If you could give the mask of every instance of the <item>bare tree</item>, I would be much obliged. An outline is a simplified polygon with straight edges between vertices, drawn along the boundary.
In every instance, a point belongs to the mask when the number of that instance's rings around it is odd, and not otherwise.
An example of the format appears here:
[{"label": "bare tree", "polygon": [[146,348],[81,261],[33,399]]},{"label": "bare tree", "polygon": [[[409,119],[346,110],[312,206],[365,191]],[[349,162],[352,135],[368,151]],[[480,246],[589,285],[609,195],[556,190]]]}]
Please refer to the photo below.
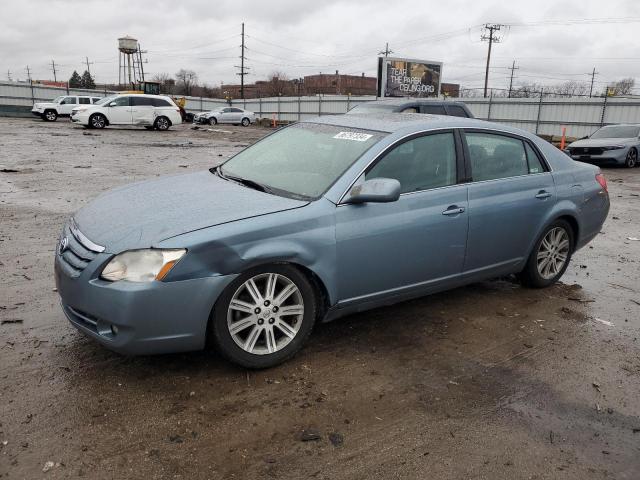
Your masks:
[{"label": "bare tree", "polygon": [[589,94],[590,87],[588,83],[571,80],[548,88],[549,93],[555,94],[559,96],[584,96]]},{"label": "bare tree", "polygon": [[606,92],[608,96],[614,96],[631,95],[632,91],[635,84],[635,79],[629,77],[618,81],[611,84],[607,87],[607,92]]},{"label": "bare tree", "polygon": [[177,89],[176,93],[186,95],[191,95],[193,87],[197,85],[197,76],[196,72],[192,70],[180,69],[176,74],[176,85]]},{"label": "bare tree", "polygon": [[288,93],[292,88],[291,83],[288,78],[286,74],[280,71],[273,71],[268,77],[268,79],[264,85],[265,91],[269,96],[275,96],[284,95]]},{"label": "bare tree", "polygon": [[174,78],[172,78],[170,74],[166,73],[157,73],[151,80],[160,84],[160,89],[161,93],[170,94],[174,93],[175,87],[176,82]]}]

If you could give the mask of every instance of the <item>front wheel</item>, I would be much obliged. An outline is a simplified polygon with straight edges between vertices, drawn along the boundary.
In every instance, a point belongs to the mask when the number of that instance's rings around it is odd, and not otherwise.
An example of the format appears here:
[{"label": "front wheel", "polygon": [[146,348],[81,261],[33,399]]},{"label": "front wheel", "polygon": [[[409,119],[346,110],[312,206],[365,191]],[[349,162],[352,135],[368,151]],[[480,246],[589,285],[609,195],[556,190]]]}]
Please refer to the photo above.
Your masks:
[{"label": "front wheel", "polygon": [[154,126],[157,130],[164,131],[168,130],[170,126],[170,122],[168,118],[163,116],[157,118],[154,123]]},{"label": "front wheel", "polygon": [[636,149],[635,148],[631,148],[628,153],[625,160],[625,166],[629,168],[633,168],[637,166],[638,166],[638,154]]},{"label": "front wheel", "polygon": [[89,122],[89,126],[90,124],[91,128],[101,129],[105,128],[107,122],[106,121],[106,117],[103,116],[105,115],[99,114],[95,114],[90,117]]},{"label": "front wheel", "polygon": [[524,269],[520,274],[523,284],[535,288],[542,288],[547,287],[559,280],[566,270],[569,264],[574,249],[575,241],[572,227],[564,220],[557,220],[546,228],[536,243]]},{"label": "front wheel", "polygon": [[251,122],[250,122],[249,118],[246,118],[246,117],[242,119],[241,124],[244,128],[245,127],[249,126]]},{"label": "front wheel", "polygon": [[286,264],[276,264],[253,269],[242,274],[231,283],[219,298],[213,311],[209,327],[210,337],[220,352],[231,361],[246,368],[267,368],[283,362],[293,356],[302,346],[310,334],[316,319],[316,296],[312,285],[298,269]]},{"label": "front wheel", "polygon": [[43,115],[43,119],[46,121],[53,122],[57,120],[58,116],[56,111],[54,110],[46,110]]},{"label": "front wheel", "polygon": [[213,126],[217,124],[218,123],[216,118],[214,117],[210,117],[208,121],[209,125]]}]

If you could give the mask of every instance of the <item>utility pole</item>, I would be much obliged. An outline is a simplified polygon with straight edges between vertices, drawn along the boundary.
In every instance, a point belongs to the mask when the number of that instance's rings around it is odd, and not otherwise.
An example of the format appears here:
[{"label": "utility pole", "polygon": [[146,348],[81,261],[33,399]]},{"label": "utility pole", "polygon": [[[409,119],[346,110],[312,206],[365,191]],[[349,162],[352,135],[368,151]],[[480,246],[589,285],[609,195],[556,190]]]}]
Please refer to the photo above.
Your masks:
[{"label": "utility pole", "polygon": [[32,80],[29,66],[27,64],[25,71],[26,69],[28,79],[31,84]]},{"label": "utility pole", "polygon": [[488,81],[490,61],[492,46],[493,42],[500,43],[500,38],[494,35],[495,32],[500,30],[502,26],[501,24],[485,24],[484,29],[489,31],[488,35],[482,35],[481,38],[482,41],[489,41],[487,58],[484,88],[484,96],[486,99],[487,95]]},{"label": "utility pole", "polygon": [[516,70],[520,68],[515,66],[515,61],[514,59],[512,66],[513,67],[510,67],[511,72],[509,88],[508,94],[508,98],[511,98],[512,88],[513,86],[514,72]]},{"label": "utility pole", "polygon": [[592,73],[590,74],[591,76],[591,80],[589,97],[591,98],[592,96],[594,84],[595,75],[599,74],[599,72],[596,72],[596,70],[594,66]]},{"label": "utility pole", "polygon": [[9,82],[12,82],[11,71],[9,70],[7,70],[7,77]]},{"label": "utility pole", "polygon": [[247,75],[246,68],[244,64],[246,58],[245,55],[245,38],[244,21],[242,24],[241,36],[242,40],[241,47],[241,55],[240,57],[241,61],[241,65],[235,67],[240,69],[240,72],[236,74],[239,75],[241,80],[240,96],[243,100],[245,98],[244,93],[244,76]]},{"label": "utility pole", "polygon": [[56,69],[54,60],[51,61],[51,62],[54,79],[54,82],[58,82],[57,81]]},{"label": "utility pole", "polygon": [[385,50],[379,52],[380,56],[382,54],[384,54],[385,57],[388,57],[390,53],[391,55],[393,52],[393,51],[389,49],[389,45],[387,41],[386,43]]},{"label": "utility pole", "polygon": [[94,63],[93,62],[89,62],[88,57],[85,57],[86,64],[87,68],[87,70],[91,76],[90,68],[90,65]]}]

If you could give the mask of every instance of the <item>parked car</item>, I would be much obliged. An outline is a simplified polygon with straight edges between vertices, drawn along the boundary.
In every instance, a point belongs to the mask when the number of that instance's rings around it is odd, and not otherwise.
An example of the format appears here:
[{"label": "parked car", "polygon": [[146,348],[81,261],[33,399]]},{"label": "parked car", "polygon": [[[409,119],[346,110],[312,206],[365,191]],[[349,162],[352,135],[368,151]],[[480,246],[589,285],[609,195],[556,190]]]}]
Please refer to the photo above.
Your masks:
[{"label": "parked car", "polygon": [[102,100],[103,97],[91,96],[84,96],[66,95],[64,96],[60,96],[49,102],[42,102],[34,103],[32,109],[32,113],[46,121],[56,121],[59,116],[69,116],[74,108],[79,105],[90,105]]},{"label": "parked car", "polygon": [[93,105],[77,107],[72,110],[71,121],[82,125],[88,128],[104,128],[109,125],[130,125],[143,126],[148,129],[167,130],[173,125],[178,125],[182,123],[182,117],[179,108],[170,97],[159,95],[135,94],[119,94],[108,97]]},{"label": "parked car", "polygon": [[464,102],[454,101],[445,101],[432,99],[410,98],[390,98],[381,100],[362,102],[351,109],[346,113],[353,114],[366,114],[370,113],[375,114],[394,112],[399,113],[417,113],[455,116],[469,118],[475,118]]},{"label": "parked car", "polygon": [[639,166],[638,152],[640,148],[640,124],[621,124],[619,125],[610,125],[602,127],[589,136],[569,144],[565,151],[569,155],[575,160],[602,165],[617,165],[631,168]]},{"label": "parked car", "polygon": [[597,236],[609,210],[608,186],[598,167],[574,161],[548,143],[525,131],[477,120],[438,116],[385,114],[378,117],[351,115],[319,117],[280,129],[210,170],[141,182],[104,193],[75,214],[64,227],[55,253],[55,277],[63,311],[76,328],[109,348],[129,355],[197,350],[213,344],[225,357],[247,368],[271,367],[291,357],[303,344],[317,321],[328,321],[356,312],[516,272],[529,287],[548,287],[564,274],[573,253]]},{"label": "parked car", "polygon": [[211,111],[204,112],[194,115],[193,123],[198,124],[204,124],[215,125],[219,123],[222,124],[233,124],[245,126],[249,126],[251,123],[255,123],[256,119],[255,113],[235,107],[222,107]]}]

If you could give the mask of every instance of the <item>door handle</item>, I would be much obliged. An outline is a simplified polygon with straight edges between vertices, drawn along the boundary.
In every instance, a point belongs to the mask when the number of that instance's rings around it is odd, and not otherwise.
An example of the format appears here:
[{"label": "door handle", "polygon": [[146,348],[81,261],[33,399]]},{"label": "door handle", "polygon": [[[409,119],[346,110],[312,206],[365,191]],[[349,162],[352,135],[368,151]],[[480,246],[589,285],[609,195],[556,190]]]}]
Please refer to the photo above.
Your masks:
[{"label": "door handle", "polygon": [[443,215],[457,215],[462,213],[466,210],[465,209],[464,207],[458,207],[454,205],[442,212]]},{"label": "door handle", "polygon": [[551,197],[552,195],[551,193],[544,190],[540,190],[535,196],[535,198],[540,199],[545,199]]}]

